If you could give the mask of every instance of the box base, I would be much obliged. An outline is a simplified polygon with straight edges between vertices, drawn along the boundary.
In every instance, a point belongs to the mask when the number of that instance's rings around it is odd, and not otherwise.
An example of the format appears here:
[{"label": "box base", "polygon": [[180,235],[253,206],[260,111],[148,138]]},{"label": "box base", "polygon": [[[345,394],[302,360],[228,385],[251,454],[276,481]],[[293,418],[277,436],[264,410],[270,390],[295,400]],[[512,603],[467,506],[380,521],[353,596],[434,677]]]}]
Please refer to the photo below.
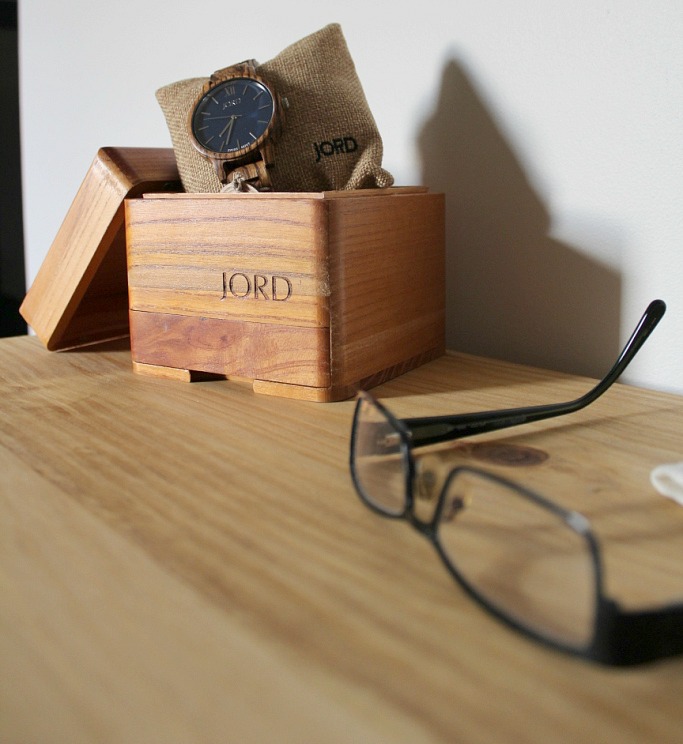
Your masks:
[{"label": "box base", "polygon": [[254,393],[322,403],[335,402],[351,398],[360,390],[374,387],[418,367],[443,355],[446,350],[442,347],[430,349],[421,354],[389,367],[353,384],[341,386],[322,388],[257,379],[250,379],[228,374],[213,373],[197,370],[182,369],[133,361],[133,369],[135,373],[145,376],[189,383],[213,380],[234,380],[251,382]]}]

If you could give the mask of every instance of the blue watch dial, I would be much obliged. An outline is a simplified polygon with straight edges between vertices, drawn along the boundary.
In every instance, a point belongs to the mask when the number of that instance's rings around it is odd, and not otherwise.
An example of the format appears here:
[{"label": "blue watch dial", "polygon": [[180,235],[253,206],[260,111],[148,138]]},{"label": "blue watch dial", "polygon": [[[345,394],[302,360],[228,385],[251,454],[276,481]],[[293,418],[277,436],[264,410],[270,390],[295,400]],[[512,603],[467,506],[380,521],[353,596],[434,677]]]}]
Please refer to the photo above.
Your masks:
[{"label": "blue watch dial", "polygon": [[255,147],[267,130],[274,114],[275,105],[272,94],[266,86],[259,81],[248,78],[236,78],[218,84],[210,89],[196,106],[192,119],[192,131],[199,145],[208,151],[228,154],[245,152]]}]

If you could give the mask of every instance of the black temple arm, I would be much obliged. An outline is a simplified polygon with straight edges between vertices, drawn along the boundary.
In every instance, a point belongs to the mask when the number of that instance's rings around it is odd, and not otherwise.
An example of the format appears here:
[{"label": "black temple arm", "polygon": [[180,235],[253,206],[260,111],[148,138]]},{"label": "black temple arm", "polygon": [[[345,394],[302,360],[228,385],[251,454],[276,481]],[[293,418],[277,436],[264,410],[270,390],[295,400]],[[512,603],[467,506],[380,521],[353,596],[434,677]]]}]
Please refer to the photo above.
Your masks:
[{"label": "black temple arm", "polygon": [[413,446],[422,446],[501,429],[575,412],[588,405],[602,395],[620,376],[645,342],[665,313],[667,305],[661,300],[654,300],[648,307],[614,365],[601,381],[584,395],[572,401],[561,403],[455,415],[401,419],[411,432]]}]

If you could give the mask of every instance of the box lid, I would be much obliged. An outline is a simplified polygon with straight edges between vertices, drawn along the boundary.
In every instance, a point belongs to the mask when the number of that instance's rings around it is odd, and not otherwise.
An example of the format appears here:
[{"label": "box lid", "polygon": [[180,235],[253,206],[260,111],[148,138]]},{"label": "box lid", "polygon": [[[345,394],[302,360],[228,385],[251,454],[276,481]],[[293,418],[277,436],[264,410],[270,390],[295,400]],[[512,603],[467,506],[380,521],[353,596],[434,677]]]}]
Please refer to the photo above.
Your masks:
[{"label": "box lid", "polygon": [[98,151],[74,199],[39,271],[20,308],[20,313],[49,351],[65,349],[129,335],[124,211],[123,201],[146,192],[182,191],[173,150],[169,148],[125,148],[105,147]]}]

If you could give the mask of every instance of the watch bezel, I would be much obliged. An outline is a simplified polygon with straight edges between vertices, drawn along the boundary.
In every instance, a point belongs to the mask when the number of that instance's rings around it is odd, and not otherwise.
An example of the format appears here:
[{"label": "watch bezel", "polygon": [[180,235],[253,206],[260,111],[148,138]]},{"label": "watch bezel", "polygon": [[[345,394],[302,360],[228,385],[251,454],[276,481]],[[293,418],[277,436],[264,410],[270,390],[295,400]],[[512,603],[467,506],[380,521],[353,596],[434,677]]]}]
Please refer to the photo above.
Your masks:
[{"label": "watch bezel", "polygon": [[[213,161],[233,162],[238,161],[244,162],[244,158],[250,154],[261,149],[265,141],[269,139],[273,134],[280,116],[280,101],[272,86],[258,73],[240,69],[233,74],[214,81],[210,80],[205,83],[190,109],[187,121],[187,130],[190,136],[190,142],[199,153]],[[217,87],[241,79],[254,81],[264,86],[268,91],[273,102],[273,111],[267,127],[257,139],[240,149],[229,152],[221,152],[205,148],[197,139],[193,127],[193,123],[196,110],[207,95]]]}]

